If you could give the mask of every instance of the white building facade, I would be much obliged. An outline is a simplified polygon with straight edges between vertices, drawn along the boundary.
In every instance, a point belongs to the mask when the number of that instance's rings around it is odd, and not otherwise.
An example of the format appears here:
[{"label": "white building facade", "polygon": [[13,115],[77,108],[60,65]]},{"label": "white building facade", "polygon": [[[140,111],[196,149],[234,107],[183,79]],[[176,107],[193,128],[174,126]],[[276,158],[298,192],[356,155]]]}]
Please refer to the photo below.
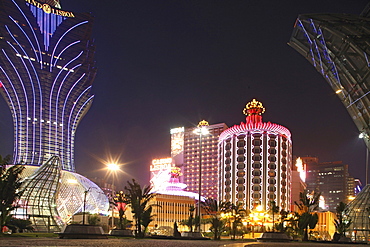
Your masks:
[{"label": "white building facade", "polygon": [[269,209],[271,201],[275,201],[277,206],[281,209],[290,210],[290,204],[292,153],[291,133],[288,129],[280,125],[268,122],[262,122],[262,114],[266,110],[260,102],[253,100],[247,104],[243,112],[247,115],[246,122],[232,127],[226,130],[220,135],[218,147],[219,151],[219,200],[224,201],[229,201],[236,204],[242,203],[245,208],[253,209],[259,205],[265,210]]}]

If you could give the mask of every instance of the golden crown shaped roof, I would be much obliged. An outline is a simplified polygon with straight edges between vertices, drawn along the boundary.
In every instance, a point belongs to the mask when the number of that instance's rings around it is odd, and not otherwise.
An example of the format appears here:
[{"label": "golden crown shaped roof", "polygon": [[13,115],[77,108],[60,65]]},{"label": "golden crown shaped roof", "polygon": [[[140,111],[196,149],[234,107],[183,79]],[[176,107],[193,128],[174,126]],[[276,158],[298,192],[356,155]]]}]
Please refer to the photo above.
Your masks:
[{"label": "golden crown shaped roof", "polygon": [[265,112],[265,108],[263,107],[262,103],[258,101],[255,99],[254,98],[251,102],[247,103],[245,109],[244,107],[243,114],[244,114],[248,116],[253,115],[260,115],[264,113]]},{"label": "golden crown shaped roof", "polygon": [[209,126],[209,123],[205,120],[203,120],[198,123],[198,127],[205,126]]}]

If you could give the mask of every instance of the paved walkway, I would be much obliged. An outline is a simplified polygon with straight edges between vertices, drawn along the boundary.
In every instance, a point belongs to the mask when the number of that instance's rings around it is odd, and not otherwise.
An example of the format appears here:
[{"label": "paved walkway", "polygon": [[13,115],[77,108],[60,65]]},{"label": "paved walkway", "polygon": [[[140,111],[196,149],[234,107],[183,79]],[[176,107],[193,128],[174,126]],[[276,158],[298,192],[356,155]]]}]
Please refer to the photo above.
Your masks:
[{"label": "paved walkway", "polygon": [[99,240],[91,239],[70,239],[48,238],[0,238],[0,246],[23,247],[31,247],[36,246],[53,247],[76,246],[103,247],[199,247],[245,247],[243,246],[252,247],[252,246],[259,247],[292,247],[296,246],[301,247],[327,247],[364,246],[368,245],[350,244],[333,244],[311,243],[263,243],[240,241],[235,242],[226,240],[222,241],[204,240],[170,240],[148,239],[103,239]]}]

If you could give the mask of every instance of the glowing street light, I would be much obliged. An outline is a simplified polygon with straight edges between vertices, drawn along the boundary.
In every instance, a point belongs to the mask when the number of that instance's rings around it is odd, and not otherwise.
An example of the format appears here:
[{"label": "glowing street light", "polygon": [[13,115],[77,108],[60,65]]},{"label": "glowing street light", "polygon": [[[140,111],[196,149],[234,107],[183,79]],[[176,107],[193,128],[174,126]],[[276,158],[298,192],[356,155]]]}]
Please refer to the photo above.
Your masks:
[{"label": "glowing street light", "polygon": [[114,172],[120,170],[120,169],[119,165],[118,165],[114,163],[111,163],[107,164],[107,167],[109,171]]},{"label": "glowing street light", "polygon": [[209,124],[207,121],[203,120],[199,122],[197,127],[198,128],[194,129],[193,133],[199,135],[199,170],[198,197],[198,202],[197,215],[199,220],[198,225],[198,229],[200,233],[201,231],[200,227],[201,225],[201,205],[200,207],[201,201],[201,194],[202,174],[202,136],[205,135],[209,134],[209,131],[207,126],[209,126]]},{"label": "glowing street light", "polygon": [[[108,166],[107,167],[108,171],[112,174],[112,192],[111,197],[112,195],[112,201],[114,197],[114,176],[115,176],[117,171],[120,171],[120,166],[118,164],[114,163],[110,163],[106,165]],[[114,204],[112,204],[112,230],[114,226]]]},{"label": "glowing street light", "polygon": [[366,133],[362,132],[359,134],[359,138],[364,139],[366,147],[366,162],[365,166],[366,164],[365,171],[366,169],[365,180],[367,186],[368,183],[368,169],[369,153],[368,146],[366,145],[369,140],[369,136]]}]

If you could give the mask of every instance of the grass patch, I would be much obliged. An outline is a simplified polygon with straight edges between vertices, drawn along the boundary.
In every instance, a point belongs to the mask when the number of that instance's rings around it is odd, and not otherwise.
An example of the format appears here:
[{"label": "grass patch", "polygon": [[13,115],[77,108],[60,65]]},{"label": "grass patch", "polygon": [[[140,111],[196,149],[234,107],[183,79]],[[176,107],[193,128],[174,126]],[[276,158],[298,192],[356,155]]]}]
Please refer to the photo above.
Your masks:
[{"label": "grass patch", "polygon": [[58,237],[58,235],[54,233],[15,233],[13,234],[0,234],[0,237],[11,237],[28,238],[54,238]]}]

